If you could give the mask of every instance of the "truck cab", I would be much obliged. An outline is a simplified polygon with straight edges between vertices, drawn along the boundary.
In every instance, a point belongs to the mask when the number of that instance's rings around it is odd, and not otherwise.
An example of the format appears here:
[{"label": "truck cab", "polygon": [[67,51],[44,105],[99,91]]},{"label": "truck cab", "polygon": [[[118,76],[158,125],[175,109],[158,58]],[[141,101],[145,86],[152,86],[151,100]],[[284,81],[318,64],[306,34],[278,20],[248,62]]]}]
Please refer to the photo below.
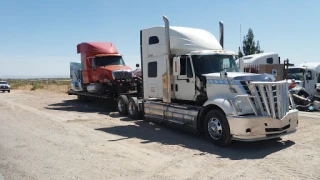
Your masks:
[{"label": "truck cab", "polygon": [[300,89],[302,89],[303,88],[307,93],[311,95],[315,95],[317,92],[317,84],[319,77],[319,75],[316,70],[307,68],[308,67],[289,67],[288,70],[288,75],[287,77],[289,82],[290,82],[291,84],[293,79],[294,81],[295,86],[291,89],[291,92],[296,93],[298,93]]},{"label": "truck cab", "polygon": [[81,53],[81,61],[77,66],[74,62],[70,63],[70,73],[73,72],[72,68],[76,68],[77,72],[79,69],[79,65],[81,66],[81,75],[74,76],[70,75],[73,82],[81,82],[81,86],[75,86],[75,83],[72,86],[74,91],[87,91],[91,93],[102,95],[107,94],[111,96],[117,96],[117,94],[127,92],[135,86],[133,79],[135,76],[131,68],[125,64],[122,54],[119,54],[117,49],[112,43],[108,42],[84,42],[77,45],[77,53]]}]

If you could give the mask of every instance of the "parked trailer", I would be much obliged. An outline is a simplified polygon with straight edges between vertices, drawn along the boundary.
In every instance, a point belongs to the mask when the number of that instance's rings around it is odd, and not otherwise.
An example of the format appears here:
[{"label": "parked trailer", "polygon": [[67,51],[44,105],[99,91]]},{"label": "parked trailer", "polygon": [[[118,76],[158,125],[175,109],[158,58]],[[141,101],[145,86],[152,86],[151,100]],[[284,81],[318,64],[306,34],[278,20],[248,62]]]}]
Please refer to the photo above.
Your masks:
[{"label": "parked trailer", "polygon": [[223,23],[220,21],[220,44],[210,32],[200,29],[169,26],[169,20],[164,16],[165,27],[156,27],[140,30],[141,74],[143,78],[140,96],[128,96],[121,94],[117,101],[119,113],[135,119],[141,118],[149,120],[177,124],[197,132],[204,132],[210,141],[219,146],[227,146],[232,140],[253,141],[275,138],[295,132],[298,124],[298,112],[295,108],[293,100],[288,90],[288,81],[273,82],[268,76],[262,74],[240,73],[236,65],[234,53],[223,49]]}]

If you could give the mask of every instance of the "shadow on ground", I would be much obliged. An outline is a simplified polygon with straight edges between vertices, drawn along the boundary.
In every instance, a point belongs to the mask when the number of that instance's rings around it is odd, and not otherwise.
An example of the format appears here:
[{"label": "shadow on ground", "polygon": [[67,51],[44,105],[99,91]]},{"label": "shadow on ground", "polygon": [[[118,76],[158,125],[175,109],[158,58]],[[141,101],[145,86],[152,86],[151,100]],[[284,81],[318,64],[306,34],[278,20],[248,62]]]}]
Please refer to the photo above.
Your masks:
[{"label": "shadow on ground", "polygon": [[[150,122],[140,120],[135,122],[135,125],[120,126],[104,128],[94,129],[100,131],[112,134],[123,136],[123,138],[111,140],[109,141],[120,141],[125,139],[136,138],[143,140],[141,143],[154,143],[152,142],[160,143],[164,145],[178,145],[187,148],[202,151],[199,155],[203,155],[207,153],[211,154],[215,154],[222,158],[228,158],[233,160],[250,159],[261,159],[271,154],[282,150],[296,144],[292,141],[283,141],[279,138],[277,139],[254,142],[242,142],[234,141],[230,146],[226,147],[219,147],[214,145],[207,141],[204,135],[197,135],[177,130],[173,128],[166,125],[161,125]],[[126,117],[123,121],[127,121]]]},{"label": "shadow on ground", "polygon": [[51,110],[66,111],[84,112],[93,113],[97,113],[102,114],[109,115],[110,112],[113,112],[117,110],[116,107],[116,105],[114,101],[101,99],[96,100],[87,102],[85,103],[77,101],[79,100],[73,99],[75,100],[65,100],[59,103],[51,104],[44,108]]},{"label": "shadow on ground", "polygon": [[279,139],[270,140],[254,142],[240,142],[234,141],[230,146],[222,148],[214,145],[207,141],[204,135],[197,135],[179,130],[163,124],[160,125],[155,123],[138,120],[134,120],[118,115],[118,113],[109,113],[117,111],[115,102],[110,101],[106,103],[107,100],[97,100],[86,103],[82,103],[77,100],[66,100],[59,103],[48,105],[47,109],[51,110],[96,113],[107,115],[114,118],[120,118],[121,121],[132,121],[135,125],[118,126],[105,128],[100,128],[95,130],[117,135],[123,136],[123,138],[111,140],[112,141],[120,141],[125,139],[136,138],[141,139],[143,143],[160,143],[164,145],[178,145],[187,148],[197,150],[203,152],[198,155],[202,155],[207,153],[211,154],[215,154],[222,158],[228,158],[233,160],[248,159],[260,159],[289,147],[295,144],[293,141],[282,141]]}]

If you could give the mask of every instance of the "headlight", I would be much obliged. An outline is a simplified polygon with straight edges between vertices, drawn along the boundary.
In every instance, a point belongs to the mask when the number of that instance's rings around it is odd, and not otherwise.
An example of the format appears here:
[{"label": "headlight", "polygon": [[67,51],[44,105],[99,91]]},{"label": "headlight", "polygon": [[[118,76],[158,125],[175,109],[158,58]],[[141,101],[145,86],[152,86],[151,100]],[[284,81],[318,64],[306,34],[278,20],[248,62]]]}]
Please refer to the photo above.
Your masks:
[{"label": "headlight", "polygon": [[235,101],[235,107],[238,112],[242,112],[241,103],[243,103],[239,100]]},{"label": "headlight", "polygon": [[104,80],[105,83],[109,83],[111,81],[107,79],[104,79]]}]

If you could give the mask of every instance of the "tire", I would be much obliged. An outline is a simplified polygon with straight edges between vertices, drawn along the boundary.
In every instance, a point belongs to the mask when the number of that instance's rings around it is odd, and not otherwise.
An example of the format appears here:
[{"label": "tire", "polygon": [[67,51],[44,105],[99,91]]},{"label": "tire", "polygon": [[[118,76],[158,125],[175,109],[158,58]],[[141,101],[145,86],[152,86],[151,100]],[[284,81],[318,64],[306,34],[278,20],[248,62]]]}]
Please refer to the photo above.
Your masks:
[{"label": "tire", "polygon": [[83,95],[79,95],[77,96],[79,101],[85,103],[87,102],[87,97]]},{"label": "tire", "polygon": [[207,138],[214,144],[220,146],[226,146],[230,144],[232,140],[231,139],[230,128],[226,117],[224,113],[220,110],[215,109],[208,112],[205,117],[204,128],[205,133]]},{"label": "tire", "polygon": [[10,90],[8,90],[8,93],[10,93]]},{"label": "tire", "polygon": [[4,93],[6,91],[3,90],[2,92]]},{"label": "tire", "polygon": [[130,99],[129,97],[128,106],[128,111],[129,117],[136,120],[141,118],[141,111],[139,111],[138,106],[138,104],[139,106],[138,101],[136,97],[131,97]]},{"label": "tire", "polygon": [[119,114],[124,116],[128,114],[128,98],[124,95],[120,95],[117,100],[117,107]]}]

